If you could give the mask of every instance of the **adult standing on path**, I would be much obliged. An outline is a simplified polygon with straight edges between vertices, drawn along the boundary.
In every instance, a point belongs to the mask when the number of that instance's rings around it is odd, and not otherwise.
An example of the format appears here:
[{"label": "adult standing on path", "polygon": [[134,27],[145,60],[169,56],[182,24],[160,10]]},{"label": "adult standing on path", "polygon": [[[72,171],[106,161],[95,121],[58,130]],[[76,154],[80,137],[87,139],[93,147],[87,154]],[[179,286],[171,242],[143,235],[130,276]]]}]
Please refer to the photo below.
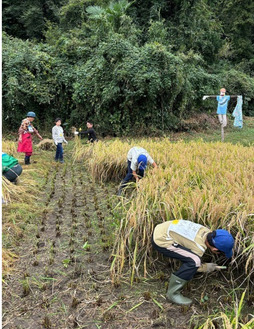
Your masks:
[{"label": "adult standing on path", "polygon": [[37,115],[33,112],[28,112],[27,114],[27,118],[23,120],[22,121],[21,125],[18,132],[19,137],[18,142],[18,147],[17,151],[25,153],[25,164],[28,165],[30,164],[30,158],[32,154],[33,150],[32,143],[32,134],[36,134],[41,141],[43,139],[36,129],[33,127],[32,123]]},{"label": "adult standing on path", "polygon": [[168,221],[157,225],[154,230],[152,240],[152,244],[155,249],[167,257],[180,260],[182,263],[181,267],[173,274],[171,276],[166,296],[169,301],[181,305],[190,305],[192,300],[181,295],[180,291],[187,282],[192,279],[196,272],[211,272],[220,268],[217,264],[211,263],[206,263],[201,265],[201,259],[207,248],[211,250],[211,252],[217,254],[222,253],[228,258],[232,258],[232,251],[234,244],[234,240],[231,234],[227,230],[219,229],[213,231],[199,224],[194,223],[190,221],[181,219],[181,220]]},{"label": "adult standing on path", "polygon": [[126,187],[127,183],[133,179],[133,177],[135,178],[136,182],[138,182],[140,178],[144,177],[144,173],[147,166],[147,163],[149,163],[155,168],[157,168],[157,164],[155,162],[149,154],[146,149],[136,146],[130,149],[127,155],[127,174],[121,183],[120,187],[118,191],[118,195],[121,195],[122,191],[123,188]]}]

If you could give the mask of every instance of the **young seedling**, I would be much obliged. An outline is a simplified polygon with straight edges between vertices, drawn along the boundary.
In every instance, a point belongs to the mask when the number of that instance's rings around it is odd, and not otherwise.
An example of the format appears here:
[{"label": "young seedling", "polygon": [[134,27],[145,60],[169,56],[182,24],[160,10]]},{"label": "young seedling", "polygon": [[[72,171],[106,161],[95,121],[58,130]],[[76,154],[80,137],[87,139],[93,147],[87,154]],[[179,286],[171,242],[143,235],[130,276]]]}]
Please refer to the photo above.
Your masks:
[{"label": "young seedling", "polygon": [[90,222],[86,222],[86,227],[87,229],[91,228],[91,223]]},{"label": "young seedling", "polygon": [[22,280],[21,282],[23,290],[23,297],[28,296],[30,292],[30,288],[27,277],[26,279]]},{"label": "young seedling", "polygon": [[39,264],[38,258],[37,260],[36,258],[32,264],[34,266],[38,266]]},{"label": "young seedling", "polygon": [[70,259],[64,259],[62,262],[64,267],[67,268],[71,261]]},{"label": "young seedling", "polygon": [[71,307],[75,309],[76,307],[77,309],[77,305],[82,301],[79,300],[75,297],[73,297],[72,300]]},{"label": "young seedling", "polygon": [[82,247],[85,251],[90,251],[91,247],[88,243],[88,241],[86,241]]},{"label": "young seedling", "polygon": [[54,258],[52,254],[51,253],[48,264],[50,265],[54,264]]},{"label": "young seedling", "polygon": [[51,329],[51,323],[48,317],[49,316],[45,316],[42,323],[42,326],[47,329]]}]

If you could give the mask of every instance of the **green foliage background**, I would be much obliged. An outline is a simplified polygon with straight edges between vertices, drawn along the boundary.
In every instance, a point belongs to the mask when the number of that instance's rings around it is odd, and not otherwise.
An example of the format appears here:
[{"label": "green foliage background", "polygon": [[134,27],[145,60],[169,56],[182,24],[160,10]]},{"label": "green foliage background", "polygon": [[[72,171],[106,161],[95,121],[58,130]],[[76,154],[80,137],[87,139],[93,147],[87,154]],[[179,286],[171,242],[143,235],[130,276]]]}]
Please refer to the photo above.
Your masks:
[{"label": "green foliage background", "polygon": [[[217,94],[221,86],[225,86],[229,94],[242,94],[244,98],[244,115],[254,115],[254,15],[254,2],[246,0],[211,1],[207,0],[138,0],[131,2],[124,0],[117,2],[98,0],[27,0],[17,3],[12,0],[3,0],[3,129],[16,130],[27,111],[35,111],[40,119],[36,122],[41,129],[49,129],[52,125],[55,117],[60,116],[69,125],[83,126],[88,118],[95,122],[96,129],[103,134],[119,135],[130,134],[149,134],[153,132],[181,129],[181,120],[199,111],[215,112],[216,107],[215,100],[201,101],[204,94]],[[236,104],[231,100],[231,108]]]}]

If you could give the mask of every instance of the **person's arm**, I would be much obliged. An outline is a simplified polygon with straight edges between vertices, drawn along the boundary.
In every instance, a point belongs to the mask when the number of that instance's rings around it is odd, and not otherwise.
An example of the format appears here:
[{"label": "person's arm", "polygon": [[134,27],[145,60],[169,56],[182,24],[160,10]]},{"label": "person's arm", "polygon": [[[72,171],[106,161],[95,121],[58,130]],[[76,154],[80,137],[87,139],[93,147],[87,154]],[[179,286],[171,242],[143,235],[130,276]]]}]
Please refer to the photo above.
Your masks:
[{"label": "person's arm", "polygon": [[67,145],[68,143],[64,136],[64,131],[63,134],[63,140]]},{"label": "person's arm", "polygon": [[148,162],[155,168],[157,168],[157,165],[151,156],[148,154],[147,157]]},{"label": "person's arm", "polygon": [[136,172],[137,171],[133,171],[133,175],[136,180],[137,183],[139,180],[138,176]]},{"label": "person's arm", "polygon": [[132,169],[132,173],[134,177],[136,180],[137,183],[139,180],[136,170],[137,170],[137,160],[132,159],[130,167]]},{"label": "person's arm", "polygon": [[38,130],[33,127],[34,131],[34,132],[41,141],[43,139],[39,133],[38,134]]},{"label": "person's arm", "polygon": [[81,136],[83,133],[84,135],[90,133],[90,129],[88,129],[88,130],[84,132],[80,132]]},{"label": "person's arm", "polygon": [[52,137],[54,141],[55,145],[58,145],[57,139],[58,135],[58,132],[56,127],[55,125],[52,129]]},{"label": "person's arm", "polygon": [[18,140],[21,144],[22,140],[22,135],[25,131],[22,126],[23,125],[21,125],[18,131],[18,134],[19,136]]}]

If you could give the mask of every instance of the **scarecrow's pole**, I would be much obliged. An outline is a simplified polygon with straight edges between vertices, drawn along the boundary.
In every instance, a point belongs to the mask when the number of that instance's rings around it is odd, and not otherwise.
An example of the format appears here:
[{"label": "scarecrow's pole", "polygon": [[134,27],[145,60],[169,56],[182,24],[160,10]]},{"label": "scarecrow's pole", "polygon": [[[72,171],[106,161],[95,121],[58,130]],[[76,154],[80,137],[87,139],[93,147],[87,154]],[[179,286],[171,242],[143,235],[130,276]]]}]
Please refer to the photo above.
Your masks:
[{"label": "scarecrow's pole", "polygon": [[222,122],[221,127],[221,141],[224,142],[224,127]]}]

